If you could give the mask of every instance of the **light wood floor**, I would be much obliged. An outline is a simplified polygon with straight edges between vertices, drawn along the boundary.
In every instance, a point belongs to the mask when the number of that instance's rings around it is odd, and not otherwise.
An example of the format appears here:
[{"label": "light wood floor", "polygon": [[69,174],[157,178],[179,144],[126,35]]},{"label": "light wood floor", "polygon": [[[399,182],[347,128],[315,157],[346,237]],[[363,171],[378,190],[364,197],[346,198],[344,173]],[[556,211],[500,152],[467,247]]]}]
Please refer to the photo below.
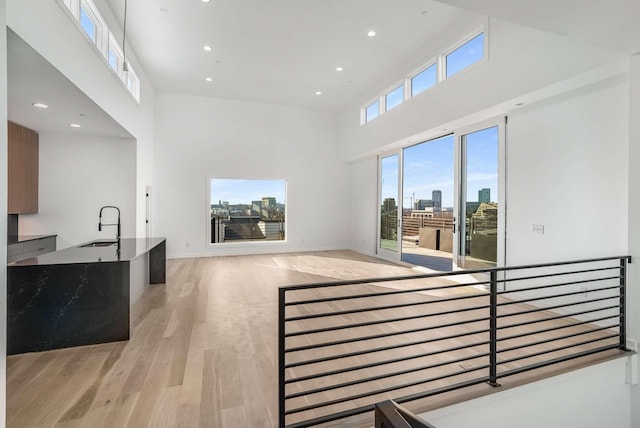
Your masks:
[{"label": "light wood floor", "polygon": [[[283,285],[346,279],[412,274],[412,269],[386,263],[349,251],[168,260],[167,285],[150,286],[145,292],[132,318],[133,330],[131,341],[7,357],[7,425],[14,428],[33,427],[187,427],[256,428],[277,427],[277,287]],[[472,394],[487,394],[490,388],[480,387],[473,390],[432,400],[433,405],[458,401]]]}]

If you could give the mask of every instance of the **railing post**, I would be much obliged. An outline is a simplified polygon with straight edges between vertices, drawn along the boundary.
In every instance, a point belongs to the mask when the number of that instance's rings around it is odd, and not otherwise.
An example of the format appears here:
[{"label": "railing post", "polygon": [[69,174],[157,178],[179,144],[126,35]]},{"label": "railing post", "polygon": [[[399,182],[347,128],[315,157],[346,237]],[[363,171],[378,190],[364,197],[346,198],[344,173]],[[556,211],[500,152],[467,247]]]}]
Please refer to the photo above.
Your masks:
[{"label": "railing post", "polygon": [[619,349],[623,350],[627,350],[626,343],[626,286],[627,262],[631,259],[626,257],[621,259],[620,260],[620,316],[619,339]]},{"label": "railing post", "polygon": [[498,387],[501,385],[497,383],[497,270],[492,270],[490,273],[490,353],[489,384],[494,387]]},{"label": "railing post", "polygon": [[278,316],[278,404],[279,428],[285,428],[285,314],[285,296],[286,290],[282,288],[279,289]]}]

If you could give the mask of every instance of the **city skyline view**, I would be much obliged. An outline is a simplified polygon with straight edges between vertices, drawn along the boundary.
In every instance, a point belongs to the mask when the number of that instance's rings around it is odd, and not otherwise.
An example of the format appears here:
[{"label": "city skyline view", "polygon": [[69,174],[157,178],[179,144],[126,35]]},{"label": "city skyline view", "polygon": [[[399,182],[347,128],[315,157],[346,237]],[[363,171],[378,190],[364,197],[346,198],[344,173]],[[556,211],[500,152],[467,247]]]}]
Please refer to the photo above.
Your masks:
[{"label": "city skyline view", "polygon": [[[381,178],[382,178],[381,199],[393,198],[404,208],[412,209],[414,201],[431,199],[433,190],[440,190],[442,194],[442,208],[454,207],[454,135],[449,135],[403,149],[403,193],[402,202],[398,201],[398,155],[392,155],[382,159]],[[479,190],[489,188],[492,202],[497,202],[498,190],[498,148],[496,143],[498,139],[498,127],[492,127],[466,135],[466,202],[477,202]]]},{"label": "city skyline view", "polygon": [[217,205],[221,201],[227,202],[231,205],[250,205],[252,201],[256,201],[268,197],[275,197],[277,204],[286,204],[286,181],[274,179],[230,179],[212,178],[210,192],[210,205]]}]

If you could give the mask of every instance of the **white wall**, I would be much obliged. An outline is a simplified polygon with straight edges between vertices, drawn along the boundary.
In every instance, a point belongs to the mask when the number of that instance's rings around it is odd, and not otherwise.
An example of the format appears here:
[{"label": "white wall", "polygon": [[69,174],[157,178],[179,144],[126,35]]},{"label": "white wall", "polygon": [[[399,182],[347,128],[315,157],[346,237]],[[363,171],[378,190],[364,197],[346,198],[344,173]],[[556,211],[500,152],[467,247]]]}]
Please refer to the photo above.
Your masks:
[{"label": "white wall", "polygon": [[[127,56],[141,80],[141,104],[136,103],[117,76],[111,72],[106,61],[69,18],[62,5],[56,1],[26,0],[7,0],[7,25],[136,138],[137,142],[137,162],[135,191],[137,208],[136,215],[136,229],[132,235],[145,236],[145,196],[146,186],[152,184],[153,174],[153,120],[154,92],[143,70],[131,49],[127,48]],[[104,2],[98,2],[103,14],[114,34],[122,34],[121,30]]]},{"label": "white wall", "polygon": [[[80,244],[95,239],[103,239],[114,238],[116,231],[116,227],[105,227],[101,233],[97,230],[99,210],[103,205],[115,205],[121,209],[122,237],[135,237],[135,217],[136,197],[135,193],[136,173],[136,146],[134,140],[77,136],[68,134],[39,133],[39,213],[20,216],[20,234],[32,235],[43,234],[57,234],[58,249]],[[117,217],[114,210],[104,210],[103,222],[112,223]]]},{"label": "white wall", "polygon": [[[0,31],[0,172],[0,214],[1,224],[7,224],[7,171],[7,55],[6,31]],[[6,294],[6,262],[7,230],[3,226],[0,230],[0,296],[4,296],[0,300],[0,428],[5,427],[6,415],[6,329],[7,325]],[[4,29],[6,25],[5,19],[6,0],[0,0],[0,28]]]},{"label": "white wall", "polygon": [[[349,214],[347,166],[338,160],[336,119],[335,114],[319,110],[309,110],[273,105],[191,96],[158,94],[156,98],[156,111],[154,179],[154,227],[167,236],[167,251],[169,256],[190,256],[346,248],[348,241],[348,218]],[[225,178],[285,178],[288,184],[287,205],[287,242],[256,244],[225,244],[214,249],[207,248],[206,224],[208,220],[206,186],[209,175]]]},{"label": "white wall", "polygon": [[[628,97],[629,86],[627,76],[620,76],[582,89],[516,110],[510,114],[507,130],[508,163],[507,182],[507,264],[515,265],[586,258],[625,255],[627,251],[628,185],[629,166],[627,161],[629,128]],[[531,224],[544,224],[544,234],[533,234]]]},{"label": "white wall", "polygon": [[527,385],[444,408],[421,415],[426,421],[439,428],[481,427],[502,428],[598,428],[602,427],[631,428],[639,425],[631,425],[630,412],[629,386],[624,383],[626,358],[622,358],[561,375]]},{"label": "white wall", "polygon": [[349,201],[350,217],[349,228],[350,248],[365,254],[375,255],[377,247],[377,215],[378,207],[377,184],[377,159],[374,157],[371,157],[355,162],[349,165]]},{"label": "white wall", "polygon": [[[366,154],[388,148],[395,143],[419,142],[413,136],[430,131],[440,133],[443,126],[494,107],[501,104],[613,62],[624,61],[624,56],[573,41],[568,38],[535,30],[492,18],[489,22],[489,61],[458,74],[375,119],[364,126],[360,126],[360,108],[372,97],[384,91],[384,84],[371,88],[371,93],[363,94],[362,98],[343,108],[340,113],[340,153],[343,160],[352,161]],[[397,81],[410,71],[398,68],[395,72]],[[491,116],[477,116],[476,121],[486,119]],[[492,116],[500,112],[491,111]]]},{"label": "white wall", "polygon": [[[636,341],[640,340],[640,266],[638,259],[640,255],[640,170],[638,166],[640,162],[640,114],[640,54],[631,57],[630,64],[630,106],[629,115],[631,119],[629,130],[630,134],[628,155],[629,171],[629,253],[635,260],[629,267],[629,284],[627,301],[631,308],[628,318],[628,335]],[[640,386],[636,385],[632,389],[632,419],[640,425]],[[640,371],[640,366],[635,368]]]}]

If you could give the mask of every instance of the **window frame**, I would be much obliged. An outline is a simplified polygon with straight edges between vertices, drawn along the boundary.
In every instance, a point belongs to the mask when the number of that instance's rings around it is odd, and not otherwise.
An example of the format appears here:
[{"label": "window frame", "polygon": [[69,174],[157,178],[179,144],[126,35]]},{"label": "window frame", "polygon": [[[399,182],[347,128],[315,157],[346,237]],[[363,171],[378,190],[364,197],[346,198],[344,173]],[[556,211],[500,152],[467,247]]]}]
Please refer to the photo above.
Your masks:
[{"label": "window frame", "polygon": [[[475,30],[467,32],[464,37],[459,39],[453,44],[452,44],[439,55],[439,75],[440,81],[444,81],[466,72],[477,67],[478,66],[487,62],[489,53],[488,48],[488,33],[486,24],[475,28],[473,29]],[[474,62],[463,68],[451,76],[447,76],[447,56],[459,49],[469,42],[477,37],[483,33],[483,57],[477,61]]]},{"label": "window frame", "polygon": [[[206,202],[205,209],[205,248],[209,249],[236,248],[234,249],[251,248],[255,248],[264,246],[285,245],[289,243],[289,180],[281,176],[259,175],[247,175],[223,174],[208,174],[206,180],[206,193],[205,198]],[[238,180],[257,180],[284,181],[284,203],[285,207],[284,212],[284,240],[247,241],[212,243],[211,240],[211,184],[213,179]]]},{"label": "window frame", "polygon": [[[413,98],[423,93],[428,91],[434,87],[441,82],[439,74],[439,67],[440,69],[438,58],[433,58],[425,64],[412,73],[411,72],[407,78],[408,84],[408,99]],[[413,79],[424,72],[425,72],[432,67],[435,67],[435,75],[436,79],[434,84],[420,92],[413,95]]]},{"label": "window frame", "polygon": [[[140,78],[133,68],[129,59],[127,59],[129,72],[133,73],[129,76],[123,69],[124,57],[122,50],[118,41],[113,34],[93,0],[57,0],[58,4],[69,16],[83,36],[94,46],[108,69],[115,74],[128,94],[134,99],[137,104],[140,104],[141,84]],[[85,31],[80,22],[80,12],[81,8],[85,11],[92,22],[96,27],[96,41],[92,40],[89,34]],[[114,51],[118,59],[118,69],[114,70],[109,61],[109,52]],[[132,81],[132,85],[128,84],[129,77]]]},{"label": "window frame", "polygon": [[[406,94],[406,78],[402,82],[392,85],[389,90],[384,91],[382,97],[384,100],[384,109],[383,114],[401,105],[407,101]],[[390,95],[402,87],[402,99],[400,103],[388,109],[387,100],[388,96]]]}]

